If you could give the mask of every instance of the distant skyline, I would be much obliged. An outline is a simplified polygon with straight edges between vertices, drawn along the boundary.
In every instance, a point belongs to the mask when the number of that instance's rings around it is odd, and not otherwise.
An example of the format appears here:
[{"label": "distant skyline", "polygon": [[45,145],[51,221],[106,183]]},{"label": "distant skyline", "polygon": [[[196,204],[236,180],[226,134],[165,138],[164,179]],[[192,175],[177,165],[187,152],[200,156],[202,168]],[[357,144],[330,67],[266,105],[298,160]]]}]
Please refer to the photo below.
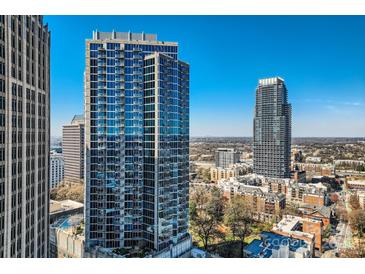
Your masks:
[{"label": "distant skyline", "polygon": [[365,16],[171,16],[45,16],[44,21],[49,24],[51,35],[51,136],[61,136],[62,125],[70,123],[73,115],[83,113],[83,75],[85,63],[85,39],[91,38],[93,30],[108,31],[125,31],[155,33],[161,41],[178,41],[180,54],[179,58],[187,61],[191,66],[190,103],[191,136],[252,136],[255,95],[258,79],[279,76],[285,79],[293,112],[293,137],[365,137],[365,131],[365,20]]}]

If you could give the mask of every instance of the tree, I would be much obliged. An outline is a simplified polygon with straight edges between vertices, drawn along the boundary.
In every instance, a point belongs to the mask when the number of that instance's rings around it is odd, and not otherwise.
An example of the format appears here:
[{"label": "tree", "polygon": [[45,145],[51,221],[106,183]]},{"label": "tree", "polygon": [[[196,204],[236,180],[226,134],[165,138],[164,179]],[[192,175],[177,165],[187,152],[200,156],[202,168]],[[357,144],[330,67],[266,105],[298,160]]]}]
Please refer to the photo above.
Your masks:
[{"label": "tree", "polygon": [[363,234],[365,227],[365,213],[363,210],[359,209],[352,211],[349,216],[349,219],[351,227],[356,230],[359,237],[360,239],[363,235]]},{"label": "tree", "polygon": [[74,182],[64,181],[60,183],[60,185],[56,188],[55,188],[50,191],[50,199],[58,201],[67,200],[69,199],[75,201],[82,203],[84,202],[84,186],[82,182],[78,183]]},{"label": "tree", "polygon": [[207,250],[209,244],[214,237],[220,234],[219,225],[223,221],[225,203],[222,192],[218,188],[214,187],[210,188],[202,187],[198,187],[193,191],[191,195],[189,209],[190,207],[190,215],[191,229],[194,234],[203,242],[204,249]]},{"label": "tree", "polygon": [[337,206],[336,209],[336,215],[339,219],[340,220],[344,222],[348,222],[348,213],[345,207],[341,205],[342,206]]},{"label": "tree", "polygon": [[323,238],[323,239],[327,239],[329,238],[331,234],[332,226],[331,224],[328,224],[326,228],[324,230],[322,234]]},{"label": "tree", "polygon": [[357,244],[354,244],[352,248],[345,249],[340,252],[340,257],[345,258],[365,258],[365,249],[364,242],[361,240],[359,240]]},{"label": "tree", "polygon": [[351,195],[349,199],[349,203],[351,207],[351,209],[355,210],[360,209],[360,205],[358,197],[356,194],[352,194],[354,195]]},{"label": "tree", "polygon": [[204,169],[202,174],[203,176],[203,178],[204,182],[209,183],[211,182],[211,178],[210,169]]},{"label": "tree", "polygon": [[250,228],[253,221],[252,216],[251,208],[247,204],[242,196],[235,195],[231,200],[226,210],[225,217],[225,223],[230,229],[234,238],[238,238],[240,241],[240,252],[242,258],[243,256],[243,245],[245,237],[250,233]]},{"label": "tree", "polygon": [[360,172],[364,172],[365,170],[365,166],[363,165],[359,165],[356,167],[356,171]]}]

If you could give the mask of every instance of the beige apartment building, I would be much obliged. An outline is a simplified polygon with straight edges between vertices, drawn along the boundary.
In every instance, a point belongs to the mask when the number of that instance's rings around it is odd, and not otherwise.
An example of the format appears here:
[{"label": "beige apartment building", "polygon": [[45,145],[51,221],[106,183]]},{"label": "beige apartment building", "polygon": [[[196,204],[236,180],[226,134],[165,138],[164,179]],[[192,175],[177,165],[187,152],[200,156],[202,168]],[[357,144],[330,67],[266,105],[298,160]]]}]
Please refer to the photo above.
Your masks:
[{"label": "beige apartment building", "polygon": [[62,150],[64,158],[64,176],[65,180],[74,181],[78,181],[84,178],[84,115],[75,115],[72,120],[70,125],[63,125]]},{"label": "beige apartment building", "polygon": [[262,187],[251,185],[247,185],[239,183],[232,181],[220,181],[217,186],[223,191],[223,195],[228,199],[231,199],[234,195],[238,195],[242,196],[246,203],[252,210],[253,214],[253,218],[260,221],[269,221],[273,219],[277,219],[281,216],[282,212],[285,208],[286,202],[285,194],[279,193],[268,192]]}]

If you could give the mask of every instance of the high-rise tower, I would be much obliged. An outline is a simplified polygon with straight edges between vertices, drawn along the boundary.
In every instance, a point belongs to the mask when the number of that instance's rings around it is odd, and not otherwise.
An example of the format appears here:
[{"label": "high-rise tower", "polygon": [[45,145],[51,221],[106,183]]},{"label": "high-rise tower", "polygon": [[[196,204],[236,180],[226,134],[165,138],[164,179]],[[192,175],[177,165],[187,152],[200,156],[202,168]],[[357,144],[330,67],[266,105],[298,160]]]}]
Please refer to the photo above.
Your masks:
[{"label": "high-rise tower", "polygon": [[240,152],[232,148],[218,148],[215,153],[215,161],[216,167],[224,168],[228,168],[232,165],[239,162],[240,160]]},{"label": "high-rise tower", "polygon": [[86,187],[85,216],[86,220],[86,249],[98,246],[106,248],[131,248],[140,246],[157,252],[161,252],[189,239],[188,227],[189,133],[189,65],[178,59],[178,43],[157,41],[156,35],[140,33],[94,32],[91,40],[86,41],[85,99]]},{"label": "high-rise tower", "polygon": [[49,141],[50,127],[49,123],[50,63],[50,35],[47,25],[43,25],[43,16],[10,16],[0,16],[0,257],[47,257],[48,252],[49,172]]},{"label": "high-rise tower", "polygon": [[72,120],[70,125],[63,125],[62,140],[62,152],[64,159],[64,177],[66,181],[78,181],[83,180],[84,176],[84,145],[85,147],[84,138],[85,133],[84,130],[84,115],[75,115]]},{"label": "high-rise tower", "polygon": [[279,178],[290,178],[290,162],[291,140],[291,106],[288,102],[288,93],[283,79],[276,77],[275,78],[261,79],[256,90],[256,102],[254,122],[254,141],[253,145],[254,157],[254,173],[268,177]]}]

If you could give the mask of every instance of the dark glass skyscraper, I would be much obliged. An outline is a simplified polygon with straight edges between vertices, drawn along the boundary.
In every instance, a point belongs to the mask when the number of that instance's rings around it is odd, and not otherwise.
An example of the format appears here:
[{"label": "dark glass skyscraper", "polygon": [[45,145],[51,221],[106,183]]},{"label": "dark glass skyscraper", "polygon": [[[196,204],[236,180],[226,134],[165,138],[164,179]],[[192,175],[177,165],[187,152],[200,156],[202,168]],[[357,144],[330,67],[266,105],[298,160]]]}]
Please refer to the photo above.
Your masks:
[{"label": "dark glass skyscraper", "polygon": [[274,178],[290,178],[290,164],[291,142],[291,106],[288,102],[288,93],[283,79],[276,77],[275,78],[261,79],[256,90],[256,102],[254,122],[254,142],[253,146],[254,158],[254,171],[256,174]]},{"label": "dark glass skyscraper", "polygon": [[28,16],[0,15],[0,22],[0,257],[47,257],[48,252],[49,200],[49,141],[50,127],[49,123],[50,73],[50,35],[47,25],[43,25],[43,16]]},{"label": "dark glass skyscraper", "polygon": [[86,220],[86,249],[98,246],[106,248],[131,248],[141,246],[154,251],[160,252],[190,238],[188,231],[189,128],[189,65],[178,60],[178,43],[156,41],[156,36],[142,33],[94,32],[91,40],[86,41],[85,104],[86,184],[85,216]]}]

